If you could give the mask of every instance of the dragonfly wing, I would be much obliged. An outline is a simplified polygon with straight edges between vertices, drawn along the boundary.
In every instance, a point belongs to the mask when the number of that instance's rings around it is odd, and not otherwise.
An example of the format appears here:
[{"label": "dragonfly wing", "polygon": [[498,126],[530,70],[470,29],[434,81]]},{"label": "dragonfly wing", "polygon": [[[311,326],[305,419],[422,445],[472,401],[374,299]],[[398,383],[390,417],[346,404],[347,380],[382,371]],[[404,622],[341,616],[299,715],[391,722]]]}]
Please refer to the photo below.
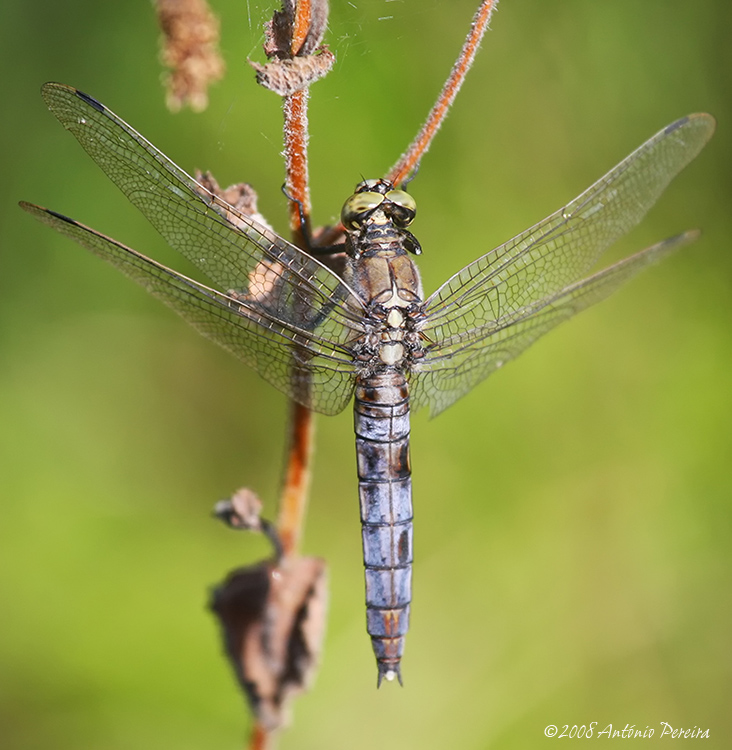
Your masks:
[{"label": "dragonfly wing", "polygon": [[114,113],[91,97],[71,87],[56,83],[46,83],[41,94],[54,115],[75,137],[92,158],[173,247],[192,262],[223,292],[247,295],[258,282],[254,277],[267,278],[267,289],[276,289],[276,294],[266,294],[271,310],[282,322],[300,326],[308,319],[315,321],[332,341],[342,344],[351,338],[361,316],[362,303],[340,278],[321,263],[211,193],[182,170]]},{"label": "dragonfly wing", "polygon": [[432,416],[442,411],[492,373],[517,356],[548,331],[588,307],[603,300],[643,269],[698,238],[700,232],[693,230],[660,242],[581,281],[573,283],[561,290],[485,326],[468,331],[461,340],[455,339],[449,347],[441,347],[439,355],[428,355],[412,374],[410,385],[411,400],[415,409],[430,404]]},{"label": "dragonfly wing", "polygon": [[[673,177],[699,153],[714,132],[715,121],[709,114],[694,114],[677,121],[659,132],[578,197],[539,223],[474,261],[453,276],[424,302],[425,321],[422,331],[426,342],[426,354],[412,377],[420,396],[416,406],[432,403],[433,414],[439,412],[473,387],[506,360],[498,347],[493,358],[494,334],[507,337],[506,327],[513,322],[527,328],[527,311],[544,310],[547,303],[568,289],[590,269],[609,246],[638,223],[656,201]],[[456,388],[456,372],[449,360],[450,353],[486,348],[486,354],[471,360],[473,369],[480,360],[483,370],[462,379],[463,385]],[[430,372],[431,388],[417,386],[422,372]],[[536,336],[512,352],[514,357],[534,340]]]},{"label": "dragonfly wing", "polygon": [[348,349],[323,336],[316,325],[307,329],[286,323],[272,315],[268,306],[259,304],[256,298],[232,297],[198,283],[67,217],[31,204],[21,203],[23,209],[110,263],[164,302],[202,333],[252,367],[272,385],[295,400],[316,411],[327,414],[336,414],[346,406],[352,395],[356,373]]}]

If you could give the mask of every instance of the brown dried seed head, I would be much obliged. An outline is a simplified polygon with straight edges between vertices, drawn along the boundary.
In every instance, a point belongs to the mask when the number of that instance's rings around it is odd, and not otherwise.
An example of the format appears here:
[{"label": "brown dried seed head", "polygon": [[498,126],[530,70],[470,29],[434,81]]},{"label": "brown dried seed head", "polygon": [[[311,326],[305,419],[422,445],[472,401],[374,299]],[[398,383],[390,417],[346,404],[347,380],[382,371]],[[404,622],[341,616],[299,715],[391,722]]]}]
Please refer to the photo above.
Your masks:
[{"label": "brown dried seed head", "polygon": [[171,69],[166,78],[168,107],[173,111],[177,111],[186,104],[196,111],[204,110],[208,103],[207,91],[210,84],[223,76],[226,67],[218,52],[219,28],[218,21],[204,0],[157,0],[156,5],[159,23],[164,35],[161,55],[164,64]]}]

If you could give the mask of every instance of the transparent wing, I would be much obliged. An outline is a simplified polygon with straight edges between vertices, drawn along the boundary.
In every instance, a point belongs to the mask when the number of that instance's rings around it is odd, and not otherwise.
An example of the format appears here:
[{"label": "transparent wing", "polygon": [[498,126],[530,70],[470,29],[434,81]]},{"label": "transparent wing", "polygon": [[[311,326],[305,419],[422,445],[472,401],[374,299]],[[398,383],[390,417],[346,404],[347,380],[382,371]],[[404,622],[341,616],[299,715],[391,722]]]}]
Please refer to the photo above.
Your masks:
[{"label": "transparent wing", "polygon": [[476,384],[517,356],[548,331],[588,307],[603,300],[643,269],[698,238],[700,232],[693,230],[660,242],[593,275],[525,307],[519,315],[512,314],[502,321],[494,321],[487,325],[485,335],[481,337],[478,331],[471,331],[471,337],[436,356],[428,356],[410,376],[410,393],[414,408],[430,403],[432,415],[438,414]]},{"label": "transparent wing", "polygon": [[21,207],[41,221],[70,238],[113,265],[172,308],[204,335],[217,343],[253,368],[272,385],[298,402],[324,414],[336,414],[346,406],[352,395],[355,373],[348,348],[321,336],[317,325],[307,329],[285,323],[270,312],[267,305],[260,305],[257,297],[229,296],[200,284],[67,217],[31,204],[21,203]]},{"label": "transparent wing", "polygon": [[[75,137],[92,158],[173,247],[196,265],[218,288],[227,293],[250,294],[254,277],[266,272],[267,288],[277,293],[260,294],[260,307],[269,306],[269,311],[283,323],[301,327],[309,322],[318,325],[321,335],[336,344],[342,344],[354,337],[353,330],[361,331],[359,324],[363,304],[339,277],[319,262],[209,192],[101,103],[72,87],[48,82],[42,88],[42,95],[54,115]],[[236,226],[226,218],[234,216]]]},{"label": "transparent wing", "polygon": [[[411,376],[413,408],[431,404],[433,415],[450,405],[511,357],[516,356],[546,330],[588,305],[565,307],[560,315],[546,307],[570,290],[580,288],[575,284],[597,261],[604,251],[641,220],[675,175],[697,155],[714,132],[715,120],[705,113],[687,116],[663,129],[574,200],[539,223],[461,269],[424,302],[426,321],[422,329],[426,343],[427,353]],[[536,323],[538,334],[524,334],[534,328],[528,318],[539,311],[544,318]],[[513,341],[508,349],[500,342]],[[628,260],[646,256],[642,253]],[[557,322],[544,324],[549,318]]]}]

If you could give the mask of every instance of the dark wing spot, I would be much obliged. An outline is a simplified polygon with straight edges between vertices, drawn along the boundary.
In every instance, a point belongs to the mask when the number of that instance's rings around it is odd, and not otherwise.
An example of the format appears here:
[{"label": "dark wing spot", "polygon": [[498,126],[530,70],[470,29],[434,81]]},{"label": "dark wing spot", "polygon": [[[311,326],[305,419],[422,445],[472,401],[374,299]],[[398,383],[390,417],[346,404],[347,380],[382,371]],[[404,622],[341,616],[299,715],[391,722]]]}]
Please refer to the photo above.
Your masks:
[{"label": "dark wing spot", "polygon": [[45,212],[69,224],[76,225],[77,223],[76,221],[64,215],[49,209],[44,209]]},{"label": "dark wing spot", "polygon": [[664,131],[665,134],[669,134],[686,124],[689,120],[688,115],[672,123],[665,128]]},{"label": "dark wing spot", "polygon": [[77,89],[75,92],[77,96],[94,108],[100,112],[104,112],[106,108],[102,104],[92,97]]}]

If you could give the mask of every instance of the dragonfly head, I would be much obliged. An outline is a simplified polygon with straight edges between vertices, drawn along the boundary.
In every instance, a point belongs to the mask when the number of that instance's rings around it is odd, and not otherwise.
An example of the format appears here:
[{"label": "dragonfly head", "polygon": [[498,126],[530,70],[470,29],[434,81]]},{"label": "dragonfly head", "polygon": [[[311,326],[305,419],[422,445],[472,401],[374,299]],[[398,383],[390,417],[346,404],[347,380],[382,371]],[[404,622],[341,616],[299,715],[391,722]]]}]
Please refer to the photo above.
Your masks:
[{"label": "dragonfly head", "polygon": [[416,215],[416,204],[412,196],[402,190],[395,189],[391,182],[381,179],[372,179],[360,182],[356,187],[353,195],[348,198],[341,211],[341,221],[345,229],[350,232],[359,231],[379,210],[400,229],[404,229],[411,224]]}]

